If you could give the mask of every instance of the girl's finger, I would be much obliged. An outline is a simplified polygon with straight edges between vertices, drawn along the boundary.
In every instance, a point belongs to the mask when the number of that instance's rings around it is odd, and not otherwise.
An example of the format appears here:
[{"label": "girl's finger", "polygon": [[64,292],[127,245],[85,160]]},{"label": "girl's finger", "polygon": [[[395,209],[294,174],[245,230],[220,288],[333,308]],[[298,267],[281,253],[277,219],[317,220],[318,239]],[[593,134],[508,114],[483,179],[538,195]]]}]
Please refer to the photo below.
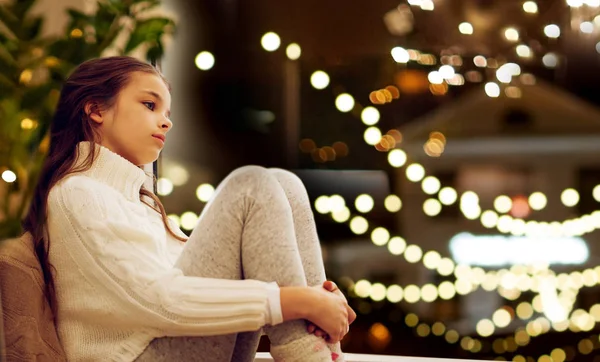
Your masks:
[{"label": "girl's finger", "polygon": [[315,330],[315,326],[313,324],[309,324],[308,327],[308,331],[309,333],[313,333]]}]

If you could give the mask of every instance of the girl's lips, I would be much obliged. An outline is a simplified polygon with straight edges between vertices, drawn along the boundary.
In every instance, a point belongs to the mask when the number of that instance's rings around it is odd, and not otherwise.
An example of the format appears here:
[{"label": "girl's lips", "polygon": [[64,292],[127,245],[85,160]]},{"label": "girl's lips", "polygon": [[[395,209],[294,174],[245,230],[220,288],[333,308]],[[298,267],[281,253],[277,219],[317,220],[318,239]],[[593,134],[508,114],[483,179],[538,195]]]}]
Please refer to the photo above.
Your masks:
[{"label": "girl's lips", "polygon": [[157,139],[163,144],[165,143],[165,136],[163,135],[153,135],[154,138]]}]

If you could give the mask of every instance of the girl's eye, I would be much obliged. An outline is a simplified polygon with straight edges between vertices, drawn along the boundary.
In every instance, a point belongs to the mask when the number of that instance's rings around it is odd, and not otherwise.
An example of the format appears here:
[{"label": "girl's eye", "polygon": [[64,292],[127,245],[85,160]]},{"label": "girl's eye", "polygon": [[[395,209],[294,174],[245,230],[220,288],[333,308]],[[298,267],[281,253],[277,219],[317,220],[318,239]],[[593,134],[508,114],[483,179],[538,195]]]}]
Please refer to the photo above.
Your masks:
[{"label": "girl's eye", "polygon": [[[153,111],[155,107],[155,103],[153,102],[142,102],[147,108]],[[149,104],[150,106],[150,107],[148,106]]]}]

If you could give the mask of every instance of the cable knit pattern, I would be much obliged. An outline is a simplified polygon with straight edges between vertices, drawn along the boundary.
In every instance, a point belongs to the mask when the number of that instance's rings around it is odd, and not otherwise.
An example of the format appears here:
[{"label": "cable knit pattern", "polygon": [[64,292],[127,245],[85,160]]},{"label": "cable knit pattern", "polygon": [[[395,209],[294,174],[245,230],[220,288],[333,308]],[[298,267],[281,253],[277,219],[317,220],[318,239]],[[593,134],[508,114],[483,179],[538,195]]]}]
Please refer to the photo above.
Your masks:
[{"label": "cable knit pattern", "polygon": [[[60,339],[69,361],[133,361],[154,338],[166,336],[204,336],[257,330],[262,326],[280,321],[271,321],[269,299],[274,287],[268,283],[255,280],[228,280],[186,276],[173,265],[182,248],[182,244],[167,233],[159,215],[140,201],[139,190],[147,176],[140,168],[105,148],[97,146],[97,157],[91,169],[68,176],[52,188],[48,200],[48,232],[51,240],[50,261],[56,269],[55,278],[58,303],[57,326]],[[90,143],[83,142],[78,145],[79,163],[91,151]]]}]

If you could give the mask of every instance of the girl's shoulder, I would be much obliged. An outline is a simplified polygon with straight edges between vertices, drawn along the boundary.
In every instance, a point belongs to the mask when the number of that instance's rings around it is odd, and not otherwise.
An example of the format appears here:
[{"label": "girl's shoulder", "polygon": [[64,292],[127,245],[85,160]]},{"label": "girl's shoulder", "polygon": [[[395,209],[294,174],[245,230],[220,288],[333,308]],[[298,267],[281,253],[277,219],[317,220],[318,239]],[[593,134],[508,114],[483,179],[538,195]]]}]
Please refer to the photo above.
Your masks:
[{"label": "girl's shoulder", "polygon": [[73,188],[80,189],[87,189],[91,191],[95,189],[102,188],[107,186],[95,179],[84,174],[77,173],[75,174],[71,174],[64,177],[55,184],[50,190],[68,190]]},{"label": "girl's shoulder", "polygon": [[60,180],[49,190],[48,197],[48,202],[50,203],[58,198],[84,198],[88,199],[92,197],[96,199],[102,199],[102,196],[107,196],[110,189],[104,184],[95,179],[83,174],[74,174],[66,176]]}]

